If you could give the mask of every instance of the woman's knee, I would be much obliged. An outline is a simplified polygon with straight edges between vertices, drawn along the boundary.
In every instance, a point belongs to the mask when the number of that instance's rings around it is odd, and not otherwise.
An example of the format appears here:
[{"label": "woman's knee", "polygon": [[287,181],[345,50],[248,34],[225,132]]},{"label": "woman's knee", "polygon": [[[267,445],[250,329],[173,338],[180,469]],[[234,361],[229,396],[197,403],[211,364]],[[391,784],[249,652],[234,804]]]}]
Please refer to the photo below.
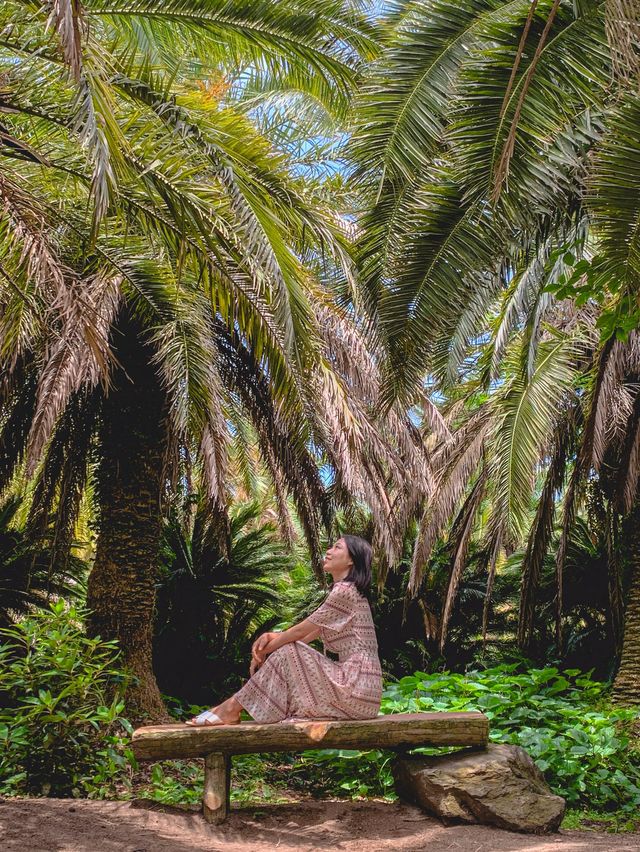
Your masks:
[{"label": "woman's knee", "polygon": [[275,660],[283,660],[289,658],[295,654],[294,643],[287,643],[274,651],[269,655],[268,659]]}]

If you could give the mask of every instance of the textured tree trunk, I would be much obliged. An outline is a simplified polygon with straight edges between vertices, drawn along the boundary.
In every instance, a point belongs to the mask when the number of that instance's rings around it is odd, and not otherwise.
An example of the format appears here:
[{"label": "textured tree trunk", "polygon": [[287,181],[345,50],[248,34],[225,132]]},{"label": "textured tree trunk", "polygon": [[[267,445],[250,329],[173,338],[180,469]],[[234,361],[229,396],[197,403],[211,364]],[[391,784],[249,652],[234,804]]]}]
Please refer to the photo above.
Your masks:
[{"label": "textured tree trunk", "polygon": [[124,308],[114,331],[114,346],[119,365],[114,371],[113,383],[104,402],[100,431],[100,460],[97,478],[99,511],[99,529],[94,566],[88,582],[89,635],[118,640],[122,653],[121,661],[136,676],[127,693],[127,713],[134,719],[168,720],[168,715],[160,694],[152,668],[152,633],[156,577],[162,521],[161,508],[167,435],[166,398],[151,360],[154,351],[142,340],[140,323]]},{"label": "textured tree trunk", "polygon": [[620,665],[614,680],[612,694],[614,701],[621,704],[640,704],[640,504],[639,502],[626,520],[623,539],[626,543],[626,554],[628,561],[629,579],[625,597],[625,607],[623,631],[623,641]]}]

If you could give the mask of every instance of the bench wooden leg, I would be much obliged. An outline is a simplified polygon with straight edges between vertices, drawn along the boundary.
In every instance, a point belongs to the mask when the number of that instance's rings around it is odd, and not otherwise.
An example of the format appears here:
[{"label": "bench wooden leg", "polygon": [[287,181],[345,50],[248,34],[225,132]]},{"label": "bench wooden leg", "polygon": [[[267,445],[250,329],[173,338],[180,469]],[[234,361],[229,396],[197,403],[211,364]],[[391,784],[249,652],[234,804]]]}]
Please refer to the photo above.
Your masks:
[{"label": "bench wooden leg", "polygon": [[205,757],[204,791],[203,800],[203,813],[206,820],[211,823],[218,824],[225,821],[229,807],[230,785],[230,757],[221,753],[211,753]]}]

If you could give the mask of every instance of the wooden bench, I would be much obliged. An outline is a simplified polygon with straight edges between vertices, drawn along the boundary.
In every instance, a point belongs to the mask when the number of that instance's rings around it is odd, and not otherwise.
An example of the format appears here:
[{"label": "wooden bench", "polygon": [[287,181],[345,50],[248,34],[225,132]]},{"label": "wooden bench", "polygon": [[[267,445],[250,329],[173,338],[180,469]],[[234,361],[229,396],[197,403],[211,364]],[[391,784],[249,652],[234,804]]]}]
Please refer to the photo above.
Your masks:
[{"label": "wooden bench", "polygon": [[385,749],[403,751],[421,746],[474,746],[486,748],[488,740],[488,718],[480,712],[426,712],[413,714],[392,714],[368,720],[346,721],[287,721],[271,724],[249,722],[228,726],[194,727],[178,724],[140,727],[133,732],[132,747],[136,758],[151,760],[204,757],[205,767],[203,813],[208,822],[219,823],[226,818],[229,806],[231,755],[238,754],[274,752],[292,752],[323,748],[338,749]]}]

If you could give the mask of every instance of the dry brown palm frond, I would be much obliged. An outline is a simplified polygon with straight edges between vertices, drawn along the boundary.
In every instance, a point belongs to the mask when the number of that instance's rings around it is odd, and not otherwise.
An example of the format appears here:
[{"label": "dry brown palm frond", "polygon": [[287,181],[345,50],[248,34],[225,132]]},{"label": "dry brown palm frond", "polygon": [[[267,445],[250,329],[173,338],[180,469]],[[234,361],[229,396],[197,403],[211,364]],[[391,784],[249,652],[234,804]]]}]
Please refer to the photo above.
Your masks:
[{"label": "dry brown palm frond", "polygon": [[487,583],[485,597],[483,604],[482,627],[482,634],[483,650],[486,646],[486,641],[490,606],[498,558],[502,545],[502,541],[503,531],[502,524],[498,522],[494,526],[494,528],[488,538],[488,543],[487,550],[488,554],[487,575]]},{"label": "dry brown palm frond", "polygon": [[[367,404],[374,408],[379,407],[381,378],[380,365],[383,356],[373,329],[364,325],[357,325],[349,314],[336,306],[318,298],[314,308],[326,353],[337,372],[345,381],[350,390],[357,395],[362,404]],[[442,415],[426,393],[416,391],[415,405],[422,406],[424,424],[441,438],[449,438],[450,432]],[[397,431],[397,437],[409,434],[398,407],[389,412],[389,426]]]},{"label": "dry brown palm frond", "polygon": [[425,634],[425,638],[428,640],[436,639],[439,631],[439,621],[437,615],[430,610],[423,599],[418,597],[418,603],[420,607],[422,615]]},{"label": "dry brown palm frond", "polygon": [[409,586],[411,592],[415,594],[419,586],[425,566],[438,537],[444,529],[447,522],[476,472],[483,457],[485,443],[491,423],[488,408],[485,406],[475,411],[463,428],[453,433],[452,440],[442,448],[437,459],[433,461],[436,478],[434,497],[426,509],[421,521],[413,552]]},{"label": "dry brown palm frond", "polygon": [[[408,519],[417,505],[433,489],[433,479],[421,435],[404,412],[396,405],[381,413],[379,403],[381,382],[378,349],[366,331],[357,326],[349,315],[320,298],[315,305],[317,325],[320,330],[325,358],[314,376],[315,390],[321,401],[320,428],[331,459],[336,469],[339,489],[370,505],[375,523],[375,545],[384,556],[381,564],[391,567],[401,556],[403,534]],[[435,408],[428,399],[424,406],[434,422],[439,422],[430,410]]]},{"label": "dry brown palm frond", "polygon": [[[84,388],[90,390],[100,382],[107,388],[109,381],[109,371],[113,361],[110,344],[111,327],[119,304],[120,277],[97,275],[83,279],[73,279],[58,290],[59,298],[52,306],[50,314],[55,317],[61,333],[44,354],[44,361],[39,377],[35,409],[26,451],[27,468],[30,475],[39,463],[42,451],[49,440],[56,422],[73,394]],[[74,290],[78,293],[78,298],[74,298]]]},{"label": "dry brown palm frond", "polygon": [[612,337],[606,341],[600,350],[595,381],[590,394],[588,414],[580,454],[580,464],[585,474],[592,467],[601,474],[608,474],[604,459],[615,456],[618,473],[614,482],[612,495],[622,513],[629,509],[634,501],[638,479],[638,458],[636,444],[637,411],[640,369],[640,336],[634,329],[625,342]]},{"label": "dry brown palm frond", "polygon": [[605,7],[605,29],[611,53],[613,73],[618,78],[628,80],[636,78],[640,73],[640,2],[636,0],[606,0]]},{"label": "dry brown palm frond", "polygon": [[349,394],[340,378],[327,365],[319,367],[316,392],[320,402],[322,442],[335,469],[340,487],[356,499],[364,500],[370,508],[375,521],[376,541],[373,545],[381,547],[389,562],[393,563],[397,559],[400,535],[391,511],[388,493],[389,481],[381,472],[381,462],[392,480],[398,478],[398,458],[392,447],[388,446],[367,414],[358,404],[357,398]]},{"label": "dry brown palm frond", "polygon": [[626,368],[627,374],[634,375],[640,375],[640,333],[637,329],[633,329],[630,333],[626,342]]},{"label": "dry brown palm frond", "polygon": [[[101,339],[100,311],[92,302],[94,295],[92,286],[86,296],[82,286],[78,286],[70,269],[59,257],[57,247],[51,237],[57,230],[32,194],[5,175],[0,175],[0,226],[5,252],[2,276],[18,298],[19,306],[3,299],[3,315],[0,321],[0,349],[3,369],[11,371],[22,353],[37,347],[37,338],[45,326],[54,347],[60,344],[65,334],[78,335],[77,324],[79,317],[87,336],[86,342],[95,359],[104,361],[102,354],[105,347]],[[6,267],[11,266],[11,275]]]},{"label": "dry brown palm frond", "polygon": [[425,391],[418,402],[421,407],[422,413],[422,421],[431,434],[437,439],[441,441],[447,441],[451,436],[451,431],[444,416],[433,402]]},{"label": "dry brown palm frond", "polygon": [[617,485],[617,503],[622,514],[629,513],[636,501],[640,484],[640,392],[636,389],[632,411],[628,420],[625,438],[621,453],[620,468],[621,475]]},{"label": "dry brown palm frond", "polygon": [[609,412],[609,416],[605,431],[606,446],[619,446],[624,442],[630,420],[632,416],[634,401],[636,394],[636,390],[627,384],[622,384],[617,387],[617,391],[613,394],[610,405]]},{"label": "dry brown palm frond", "polygon": [[450,542],[453,546],[453,554],[452,565],[440,622],[439,648],[442,653],[446,639],[448,625],[454,603],[462,577],[475,524],[476,516],[486,492],[488,480],[487,468],[484,464],[479,475],[452,526],[450,537]]},{"label": "dry brown palm frond", "polygon": [[376,350],[372,348],[371,343],[361,331],[347,312],[338,308],[326,299],[321,300],[321,294],[317,294],[314,309],[325,352],[335,370],[345,381],[350,390],[357,395],[360,400],[375,404],[378,396],[379,376],[376,361]]},{"label": "dry brown palm frond", "polygon": [[78,0],[52,0],[49,4],[50,10],[48,25],[53,27],[58,35],[64,60],[75,80],[79,80],[82,72],[82,8]]},{"label": "dry brown palm frond", "polygon": [[488,431],[488,427],[477,433],[464,448],[442,472],[436,479],[434,498],[427,507],[420,523],[420,530],[414,546],[411,569],[410,587],[417,590],[424,567],[430,556],[437,539],[442,533],[451,515],[466,489],[481,460]]},{"label": "dry brown palm frond", "polygon": [[611,336],[605,343],[600,352],[595,383],[590,398],[590,405],[585,427],[581,450],[582,464],[586,469],[592,465],[597,468],[601,465],[607,445],[607,428],[610,423],[611,409],[623,375],[626,356],[624,344]]},{"label": "dry brown palm frond", "polygon": [[228,438],[228,432],[225,421],[220,412],[210,411],[209,420],[203,428],[200,443],[200,452],[205,490],[205,495],[212,505],[226,505],[227,501],[228,475],[228,458],[227,454]]},{"label": "dry brown palm frond", "polygon": [[575,439],[576,419],[579,415],[579,409],[568,411],[565,416],[559,420],[553,438],[549,465],[534,519],[529,534],[522,567],[521,587],[517,638],[520,647],[526,648],[530,640],[534,621],[536,597],[544,559],[547,552],[553,531],[556,505],[555,496],[563,485],[568,458]]},{"label": "dry brown palm frond", "polygon": [[65,277],[68,271],[58,258],[55,248],[48,238],[53,229],[35,198],[5,174],[0,174],[0,222],[6,229],[4,236],[5,245],[16,254],[15,267],[23,269],[27,277],[35,279],[39,285],[51,287],[47,301],[64,285]]},{"label": "dry brown palm frond", "polygon": [[[466,415],[464,421],[459,424],[457,428],[451,431],[450,436],[447,440],[440,441],[431,456],[432,468],[436,476],[441,476],[444,469],[453,464],[465,452],[465,448],[481,426],[487,423],[490,415],[489,408],[485,404],[472,413]],[[465,411],[463,402],[461,407],[453,406],[447,413],[447,421],[451,422],[455,419],[454,410],[459,414]]]}]

